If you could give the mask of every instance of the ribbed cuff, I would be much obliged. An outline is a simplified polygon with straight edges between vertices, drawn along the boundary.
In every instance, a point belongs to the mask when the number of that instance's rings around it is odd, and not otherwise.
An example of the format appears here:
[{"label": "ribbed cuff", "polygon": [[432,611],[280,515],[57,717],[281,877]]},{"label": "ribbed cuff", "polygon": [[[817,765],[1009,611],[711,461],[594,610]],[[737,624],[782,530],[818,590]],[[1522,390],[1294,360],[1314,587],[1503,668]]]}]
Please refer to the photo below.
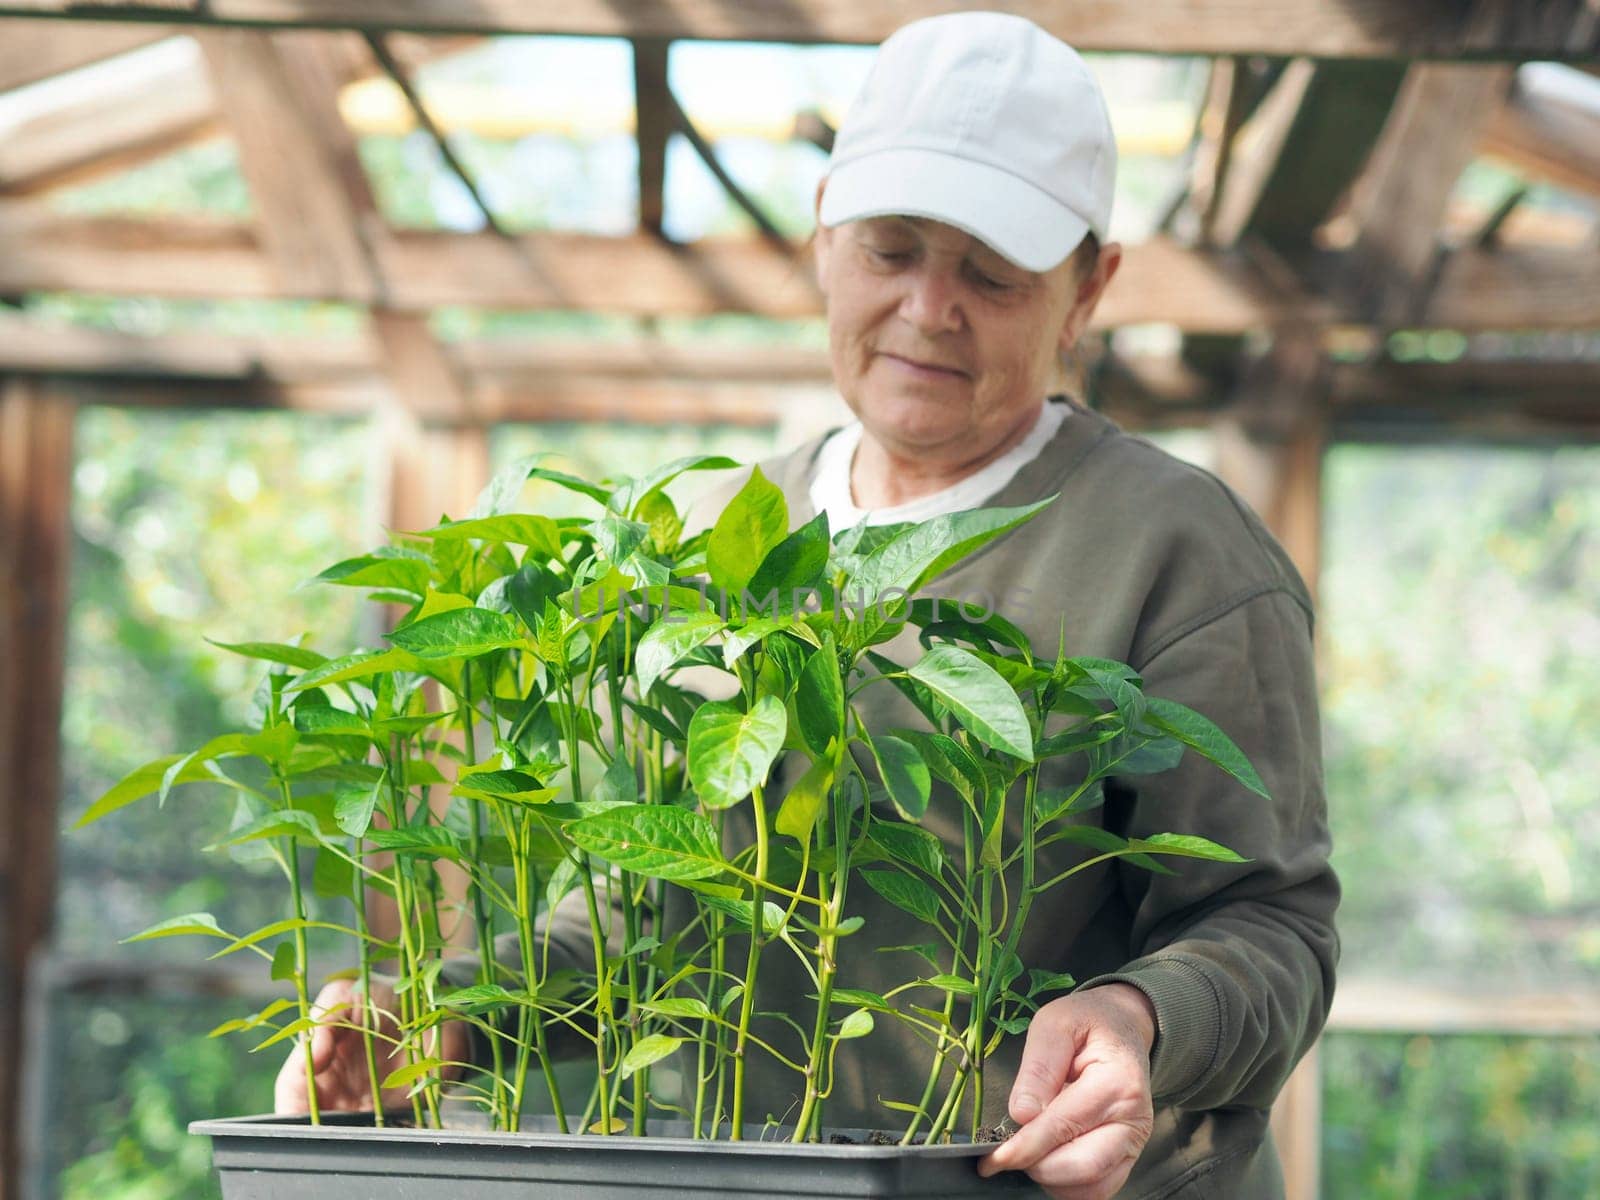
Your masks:
[{"label": "ribbed cuff", "polygon": [[1137,960],[1119,972],[1097,976],[1081,985],[1079,991],[1112,983],[1123,983],[1136,987],[1149,998],[1156,1012],[1157,1029],[1150,1062],[1152,1097],[1156,1104],[1176,1102],[1193,1093],[1213,1068],[1220,1050],[1225,1015],[1223,998],[1202,967],[1180,956],[1164,955]]}]

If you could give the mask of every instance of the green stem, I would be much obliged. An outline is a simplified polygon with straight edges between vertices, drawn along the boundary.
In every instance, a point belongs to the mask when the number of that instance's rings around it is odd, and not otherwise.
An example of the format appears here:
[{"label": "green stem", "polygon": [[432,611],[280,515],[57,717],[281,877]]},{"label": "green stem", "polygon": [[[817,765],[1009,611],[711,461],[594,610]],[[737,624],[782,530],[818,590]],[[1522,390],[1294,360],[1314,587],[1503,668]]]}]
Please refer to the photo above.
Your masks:
[{"label": "green stem", "polygon": [[[761,886],[752,889],[752,902],[751,930],[738,1027],[734,1051],[734,1072],[730,1140],[742,1140],[749,1025],[752,1017],[762,942],[763,907],[765,899]],[[756,841],[755,879],[764,886],[766,882],[769,849],[766,813],[762,788],[756,787],[751,795]]]},{"label": "green stem", "polygon": [[[494,984],[497,976],[491,920],[483,890],[469,876],[469,884],[480,959],[479,983]],[[462,674],[463,687],[461,717],[465,753],[469,763],[477,764],[474,722],[475,713],[472,689],[472,664],[468,663]],[[503,1057],[499,1039],[491,1038],[493,1109],[504,1113],[506,1101]],[[469,861],[474,864],[482,863],[482,802],[472,798],[469,808]]]},{"label": "green stem", "polygon": [[[309,968],[306,933],[303,923],[294,932],[296,959],[294,978],[300,1017],[305,1020],[310,1018],[310,999],[307,986],[307,977]],[[288,839],[287,856],[294,914],[299,922],[306,921],[306,911],[302,887],[298,854],[293,838]],[[315,1082],[310,1043],[312,1031],[308,1030],[302,1041],[310,1121],[314,1126],[321,1123],[320,1107]],[[288,798],[287,784],[283,783],[286,803]]]},{"label": "green stem", "polygon": [[[385,1121],[373,1036],[372,1023],[375,1018],[370,1002],[371,988],[371,949],[369,941],[370,933],[366,904],[366,882],[361,872],[353,874],[353,901],[357,929],[360,934],[358,945],[358,959],[363,1013],[361,1019],[362,1041],[373,1105],[374,1123],[376,1127],[384,1127]],[[362,857],[361,838],[353,838],[354,856],[358,863]]]}]

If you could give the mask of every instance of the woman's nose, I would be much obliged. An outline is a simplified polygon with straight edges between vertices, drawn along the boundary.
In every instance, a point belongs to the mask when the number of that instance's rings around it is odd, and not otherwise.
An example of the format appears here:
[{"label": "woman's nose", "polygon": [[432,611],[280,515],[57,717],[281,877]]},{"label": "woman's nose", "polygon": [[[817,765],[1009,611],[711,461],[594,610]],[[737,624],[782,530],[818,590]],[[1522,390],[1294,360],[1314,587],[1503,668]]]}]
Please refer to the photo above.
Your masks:
[{"label": "woman's nose", "polygon": [[901,316],[919,332],[929,335],[957,330],[960,326],[961,316],[957,284],[948,271],[925,265],[921,269],[908,273],[906,280],[906,291],[901,304]]}]

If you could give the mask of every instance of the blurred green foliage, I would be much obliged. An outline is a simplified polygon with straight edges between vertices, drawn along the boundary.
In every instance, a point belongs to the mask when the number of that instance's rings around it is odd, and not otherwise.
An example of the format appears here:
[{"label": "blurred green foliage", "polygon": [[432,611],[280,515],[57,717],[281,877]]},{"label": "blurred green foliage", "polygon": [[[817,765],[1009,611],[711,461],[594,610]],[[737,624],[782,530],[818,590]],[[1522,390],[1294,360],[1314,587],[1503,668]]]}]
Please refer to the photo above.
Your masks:
[{"label": "blurred green foliage", "polygon": [[1600,975],[1600,810],[1594,802],[1600,775],[1600,482],[1600,447],[1520,448],[1349,445],[1333,449],[1326,465],[1326,538],[1321,603],[1328,789],[1337,865],[1347,892],[1340,916],[1344,976],[1426,979],[1483,992],[1499,987],[1597,986]]},{"label": "blurred green foliage", "polygon": [[1600,1039],[1542,1039],[1460,1036],[1330,1034],[1323,1041],[1323,1200],[1525,1200],[1600,1197]]},{"label": "blurred green foliage", "polygon": [[238,1039],[207,1039],[206,1032],[250,1005],[249,1001],[171,996],[66,996],[55,1000],[51,1044],[53,1065],[46,1162],[60,1171],[53,1183],[63,1200],[213,1200],[220,1195],[211,1167],[208,1142],[185,1132],[189,1121],[212,1115],[239,1115],[271,1109],[271,1086],[282,1056],[272,1049],[251,1057]]}]

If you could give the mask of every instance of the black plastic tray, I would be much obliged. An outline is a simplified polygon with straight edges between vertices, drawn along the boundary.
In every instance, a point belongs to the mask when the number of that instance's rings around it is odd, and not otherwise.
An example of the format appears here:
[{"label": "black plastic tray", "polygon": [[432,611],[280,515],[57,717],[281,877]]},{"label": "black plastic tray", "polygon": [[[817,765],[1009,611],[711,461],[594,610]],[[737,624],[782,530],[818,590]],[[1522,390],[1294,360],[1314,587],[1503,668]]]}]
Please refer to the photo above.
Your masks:
[{"label": "black plastic tray", "polygon": [[865,1144],[863,1131],[837,1130],[863,1144],[794,1144],[779,1140],[711,1141],[668,1136],[562,1135],[547,1118],[527,1118],[529,1130],[513,1134],[460,1129],[424,1130],[373,1126],[369,1114],[327,1114],[321,1126],[287,1117],[257,1116],[194,1122],[189,1132],[210,1137],[225,1200],[567,1200],[615,1200],[652,1195],[748,1200],[866,1197],[973,1198],[1044,1196],[1024,1174],[1009,1172],[985,1180],[976,1174],[975,1163],[991,1146],[967,1144],[911,1146]]}]

